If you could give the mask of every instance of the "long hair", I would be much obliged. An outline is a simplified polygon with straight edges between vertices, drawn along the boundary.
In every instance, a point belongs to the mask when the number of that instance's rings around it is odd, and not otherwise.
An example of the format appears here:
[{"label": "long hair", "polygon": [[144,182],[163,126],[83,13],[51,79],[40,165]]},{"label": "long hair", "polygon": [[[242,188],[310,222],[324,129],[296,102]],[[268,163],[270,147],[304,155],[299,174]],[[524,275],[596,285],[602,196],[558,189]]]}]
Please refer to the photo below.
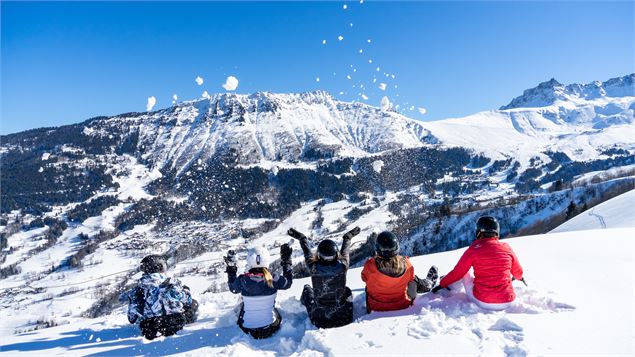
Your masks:
[{"label": "long hair", "polygon": [[262,269],[264,279],[266,284],[269,288],[273,288],[273,278],[271,273],[268,268],[264,267]]},{"label": "long hair", "polygon": [[401,255],[397,255],[390,258],[383,258],[379,256],[375,256],[375,262],[377,267],[379,271],[387,275],[392,277],[396,277],[400,276],[404,273],[406,269],[406,265],[405,260]]}]

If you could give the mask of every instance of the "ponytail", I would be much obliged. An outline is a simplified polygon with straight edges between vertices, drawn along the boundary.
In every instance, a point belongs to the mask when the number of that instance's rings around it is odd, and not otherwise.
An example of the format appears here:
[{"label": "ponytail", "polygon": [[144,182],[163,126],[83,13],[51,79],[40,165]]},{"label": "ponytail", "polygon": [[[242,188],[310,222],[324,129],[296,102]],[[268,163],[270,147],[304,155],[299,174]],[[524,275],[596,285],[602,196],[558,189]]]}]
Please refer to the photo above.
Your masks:
[{"label": "ponytail", "polygon": [[405,260],[402,256],[398,255],[388,258],[383,258],[377,255],[375,258],[376,265],[379,271],[383,273],[392,277],[396,277],[400,276],[404,273],[406,269],[406,265]]},{"label": "ponytail", "polygon": [[268,268],[264,267],[262,269],[263,272],[263,276],[266,284],[269,288],[273,288],[273,278]]}]

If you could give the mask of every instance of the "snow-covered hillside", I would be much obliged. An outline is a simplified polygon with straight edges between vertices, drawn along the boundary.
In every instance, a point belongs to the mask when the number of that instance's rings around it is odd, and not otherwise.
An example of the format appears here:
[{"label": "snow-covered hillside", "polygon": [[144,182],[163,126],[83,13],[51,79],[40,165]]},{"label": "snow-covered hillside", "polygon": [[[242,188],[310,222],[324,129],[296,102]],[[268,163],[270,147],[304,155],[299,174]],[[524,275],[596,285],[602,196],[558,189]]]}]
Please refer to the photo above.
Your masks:
[{"label": "snow-covered hillside", "polygon": [[634,118],[635,106],[635,74],[618,78],[613,78],[603,83],[597,82],[585,85],[572,84],[565,87],[554,80],[542,83],[536,87],[525,91],[524,95],[516,98],[508,105],[496,110],[478,113],[462,118],[448,119],[422,124],[441,142],[447,145],[468,147],[494,158],[513,157],[523,165],[527,165],[530,159],[537,156],[546,162],[550,161],[545,152],[562,152],[577,160],[590,160],[601,156],[603,151],[614,146],[629,148],[635,148],[635,122]]},{"label": "snow-covered hillside", "polygon": [[[193,288],[202,304],[200,320],[174,336],[149,342],[139,337],[137,329],[127,324],[123,308],[103,318],[78,320],[66,325],[28,333],[12,335],[3,329],[0,353],[10,355],[27,354],[31,355],[60,354],[101,356],[106,355],[144,355],[203,354],[233,356],[254,355],[397,355],[410,354],[508,356],[541,355],[616,355],[633,356],[634,350],[635,313],[633,304],[635,224],[628,216],[605,220],[606,226],[598,230],[553,233],[506,240],[516,252],[524,268],[528,286],[516,285],[517,301],[504,312],[487,312],[470,303],[462,291],[420,295],[413,307],[401,311],[364,314],[364,286],[361,281],[359,268],[349,270],[348,282],[354,294],[356,320],[348,326],[327,330],[317,329],[309,323],[298,296],[308,279],[295,280],[290,290],[278,293],[278,303],[283,319],[283,328],[271,339],[257,341],[245,336],[235,324],[237,297],[228,292],[200,294],[209,282],[183,279]],[[453,267],[463,250],[416,257],[412,260],[417,272],[421,273],[434,263],[444,273]],[[596,214],[632,209],[632,192],[613,199],[605,204],[611,210],[596,210]],[[577,217],[576,227],[581,227],[598,219],[584,212]]]}]

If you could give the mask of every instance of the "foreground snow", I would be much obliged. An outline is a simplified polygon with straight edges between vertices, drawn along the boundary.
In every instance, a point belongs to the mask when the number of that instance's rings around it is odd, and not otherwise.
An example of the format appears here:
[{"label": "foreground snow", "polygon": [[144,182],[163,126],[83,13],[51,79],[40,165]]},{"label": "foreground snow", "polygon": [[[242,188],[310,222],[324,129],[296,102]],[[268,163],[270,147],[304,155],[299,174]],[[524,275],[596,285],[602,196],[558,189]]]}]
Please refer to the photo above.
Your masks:
[{"label": "foreground snow", "polygon": [[[402,311],[364,314],[364,286],[360,278],[360,268],[349,271],[349,286],[354,290],[357,320],[352,324],[338,329],[320,330],[311,325],[298,298],[307,279],[296,280],[290,290],[279,294],[278,300],[284,322],[281,331],[270,340],[256,341],[244,335],[235,324],[234,307],[239,299],[230,293],[206,294],[199,296],[202,307],[199,321],[172,337],[149,342],[139,337],[136,328],[127,324],[122,309],[105,317],[19,335],[4,336],[0,345],[0,353],[13,355],[17,354],[134,355],[200,354],[223,355],[268,354],[294,355],[397,354],[415,353],[485,355],[554,355],[558,354],[633,355],[634,330],[633,290],[634,286],[633,259],[635,228],[624,228],[571,232],[525,237],[507,240],[516,251],[524,267],[529,287],[516,284],[518,299],[511,308],[501,312],[487,312],[470,303],[462,291],[449,293],[445,296],[426,294],[420,296],[413,307]],[[463,250],[412,258],[419,274],[435,263],[443,273],[451,269]],[[197,286],[193,290],[203,291],[204,286]]]},{"label": "foreground snow", "polygon": [[630,191],[618,196],[574,217],[552,231],[553,233],[594,229],[600,229],[610,227],[614,228],[623,227],[629,227],[635,225],[635,190]]}]

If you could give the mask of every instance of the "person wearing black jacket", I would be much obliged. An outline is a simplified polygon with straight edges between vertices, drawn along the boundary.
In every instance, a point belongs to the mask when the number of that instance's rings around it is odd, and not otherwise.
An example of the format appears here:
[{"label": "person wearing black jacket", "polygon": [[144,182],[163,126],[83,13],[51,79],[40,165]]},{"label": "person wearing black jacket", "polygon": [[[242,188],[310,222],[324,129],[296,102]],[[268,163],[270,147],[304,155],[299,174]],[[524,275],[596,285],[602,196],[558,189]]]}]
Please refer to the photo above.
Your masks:
[{"label": "person wearing black jacket", "polygon": [[352,238],[360,233],[360,228],[356,227],[344,235],[341,247],[338,252],[336,243],[329,239],[321,241],[315,254],[310,250],[308,238],[303,234],[292,228],[288,230],[288,235],[298,240],[300,244],[310,273],[313,286],[305,285],[301,298],[301,302],[306,308],[311,321],[317,328],[329,328],[343,326],[352,322],[353,316],[352,292],[346,285],[346,275],[350,263],[349,252]]}]

